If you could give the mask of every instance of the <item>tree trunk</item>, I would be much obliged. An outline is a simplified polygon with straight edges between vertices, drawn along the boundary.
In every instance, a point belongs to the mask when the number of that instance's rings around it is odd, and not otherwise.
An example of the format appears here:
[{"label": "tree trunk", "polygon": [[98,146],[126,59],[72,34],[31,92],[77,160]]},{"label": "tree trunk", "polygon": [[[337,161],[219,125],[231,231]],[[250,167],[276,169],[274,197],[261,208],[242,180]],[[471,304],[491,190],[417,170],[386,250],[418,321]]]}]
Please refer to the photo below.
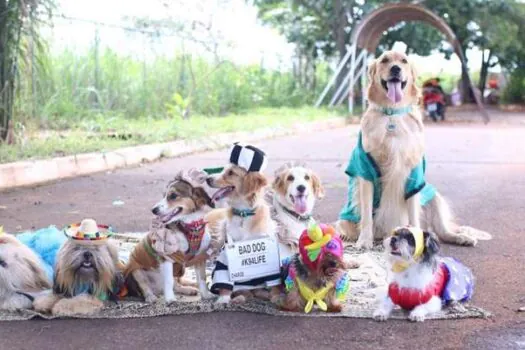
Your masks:
[{"label": "tree trunk", "polygon": [[461,85],[461,91],[463,99],[463,103],[470,103],[474,101],[474,91],[472,91],[472,88],[470,84],[469,85],[470,80],[468,72],[468,69],[467,62],[463,62],[462,64]]},{"label": "tree trunk", "polygon": [[481,94],[481,98],[484,103],[484,92],[486,84],[486,81],[488,77],[488,70],[490,66],[490,61],[492,57],[492,52],[489,51],[489,53],[486,58],[483,49],[482,54],[482,64],[480,72],[480,78],[478,86],[479,89]]},{"label": "tree trunk", "polygon": [[11,95],[9,91],[10,87],[9,71],[10,65],[10,57],[8,43],[9,30],[7,18],[9,14],[7,0],[0,0],[0,141],[6,140],[8,133],[8,128],[11,115]]}]

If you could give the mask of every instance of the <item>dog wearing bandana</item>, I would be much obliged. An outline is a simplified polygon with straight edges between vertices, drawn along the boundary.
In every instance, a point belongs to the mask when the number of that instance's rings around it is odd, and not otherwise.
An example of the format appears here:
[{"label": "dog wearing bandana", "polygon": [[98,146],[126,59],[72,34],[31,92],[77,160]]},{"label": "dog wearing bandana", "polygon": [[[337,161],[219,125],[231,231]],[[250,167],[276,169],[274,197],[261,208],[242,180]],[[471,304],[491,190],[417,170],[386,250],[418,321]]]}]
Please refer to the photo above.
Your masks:
[{"label": "dog wearing bandana", "polygon": [[342,303],[345,299],[349,288],[349,278],[344,268],[343,253],[343,244],[333,227],[323,224],[317,224],[312,220],[309,225],[308,229],[304,230],[299,239],[299,253],[287,259],[283,264],[283,276],[287,276],[284,281],[286,295],[283,302],[277,301],[282,310],[310,313],[315,305],[321,310],[331,312],[340,312],[342,308]]},{"label": "dog wearing bandana", "polygon": [[428,316],[440,311],[443,305],[466,302],[472,299],[474,280],[471,270],[453,258],[437,256],[440,247],[437,238],[433,234],[414,227],[401,227],[394,230],[393,234],[384,241],[385,248],[390,267],[392,278],[388,287],[388,294],[374,313],[374,320],[383,321],[387,319],[396,305],[409,312],[409,320],[421,323]]}]

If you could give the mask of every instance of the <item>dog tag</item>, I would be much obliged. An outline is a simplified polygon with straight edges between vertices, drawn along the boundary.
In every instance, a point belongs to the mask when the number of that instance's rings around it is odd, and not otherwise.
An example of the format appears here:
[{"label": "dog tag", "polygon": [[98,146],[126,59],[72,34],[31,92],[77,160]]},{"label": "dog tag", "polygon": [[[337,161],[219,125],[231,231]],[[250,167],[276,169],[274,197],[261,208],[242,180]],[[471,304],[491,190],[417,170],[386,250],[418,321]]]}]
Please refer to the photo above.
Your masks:
[{"label": "dog tag", "polygon": [[389,132],[394,132],[396,128],[396,124],[393,118],[390,117],[388,120],[386,127],[388,133]]}]

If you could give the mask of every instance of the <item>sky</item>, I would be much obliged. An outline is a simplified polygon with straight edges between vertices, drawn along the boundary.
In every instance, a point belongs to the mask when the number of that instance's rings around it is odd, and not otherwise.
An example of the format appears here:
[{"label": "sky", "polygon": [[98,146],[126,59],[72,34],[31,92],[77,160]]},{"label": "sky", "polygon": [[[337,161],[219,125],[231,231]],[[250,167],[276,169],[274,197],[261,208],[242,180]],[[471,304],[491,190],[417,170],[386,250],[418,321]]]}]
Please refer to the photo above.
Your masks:
[{"label": "sky", "polygon": [[[198,38],[207,41],[211,32],[214,37],[221,38],[219,48],[219,56],[229,58],[240,64],[263,64],[268,68],[285,69],[290,67],[290,58],[293,53],[293,45],[289,44],[275,29],[262,25],[258,19],[256,9],[244,0],[183,0],[171,1],[170,7],[165,7],[160,0],[65,0],[59,0],[59,12],[68,17],[91,21],[101,22],[116,26],[130,26],[130,22],[122,19],[136,17],[162,18],[168,15],[187,23],[195,19],[212,26],[209,32],[203,30]],[[202,52],[202,47],[176,37],[170,37],[152,42],[143,35],[130,33],[118,28],[99,26],[98,33],[100,44],[124,54],[136,55],[145,59],[160,54],[170,55],[183,49],[192,52]],[[95,25],[89,22],[56,18],[54,22],[54,28],[47,34],[53,38],[52,48],[59,50],[65,47],[85,50],[92,45],[95,37]],[[443,55],[437,53],[425,57],[411,55],[419,71],[437,74],[442,72],[459,74],[461,70],[459,59],[454,55],[451,60],[445,60]],[[476,64],[481,61],[481,52],[477,50],[468,50],[467,55],[469,62]],[[397,43],[394,49],[403,50],[404,44]]]}]

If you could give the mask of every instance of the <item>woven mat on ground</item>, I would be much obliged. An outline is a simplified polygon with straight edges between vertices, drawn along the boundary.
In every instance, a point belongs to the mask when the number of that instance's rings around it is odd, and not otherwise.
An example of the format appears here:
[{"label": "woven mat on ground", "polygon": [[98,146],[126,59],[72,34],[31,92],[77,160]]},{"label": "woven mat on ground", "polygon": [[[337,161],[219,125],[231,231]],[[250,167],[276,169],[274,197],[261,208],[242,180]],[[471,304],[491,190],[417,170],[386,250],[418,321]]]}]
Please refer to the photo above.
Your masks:
[{"label": "woven mat on ground", "polygon": [[[111,303],[101,311],[92,315],[83,315],[74,318],[109,318],[113,319],[126,318],[134,318],[216,312],[220,311],[249,312],[279,316],[366,318],[371,318],[377,302],[377,296],[386,293],[386,274],[385,265],[380,246],[376,246],[373,250],[365,253],[357,250],[350,245],[345,248],[345,254],[361,263],[360,268],[349,270],[351,283],[346,303],[341,313],[330,313],[314,310],[310,314],[286,312],[278,310],[272,303],[259,300],[250,300],[243,304],[233,305],[218,305],[210,301],[202,301],[197,297],[179,296],[178,301],[168,306],[161,303],[149,304],[136,300],[128,300],[122,301],[117,304]],[[453,308],[446,308],[438,314],[432,315],[429,319],[485,318],[491,315],[484,309],[471,305],[460,305]],[[28,320],[37,317],[47,319],[52,319],[57,317],[37,313],[31,310],[25,310],[16,312],[8,312],[0,311],[0,321]],[[127,234],[116,237],[120,242],[122,257],[127,256],[137,240],[138,234]],[[407,313],[400,310],[395,310],[390,318],[407,319]],[[195,275],[193,269],[188,269],[185,278],[195,280]],[[211,274],[212,264],[209,264],[208,269]]]}]

